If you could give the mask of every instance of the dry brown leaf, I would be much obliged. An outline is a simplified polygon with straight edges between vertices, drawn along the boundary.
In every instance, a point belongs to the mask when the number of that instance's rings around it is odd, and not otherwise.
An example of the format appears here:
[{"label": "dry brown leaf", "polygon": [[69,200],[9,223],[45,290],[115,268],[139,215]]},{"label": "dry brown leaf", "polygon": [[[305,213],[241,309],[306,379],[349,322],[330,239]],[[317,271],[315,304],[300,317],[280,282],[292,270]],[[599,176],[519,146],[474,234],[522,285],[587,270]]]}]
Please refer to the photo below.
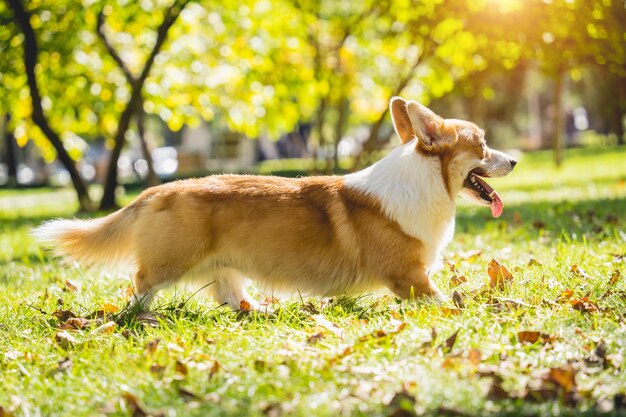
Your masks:
[{"label": "dry brown leaf", "polygon": [[495,258],[491,258],[493,259],[489,262],[487,272],[490,279],[490,286],[492,289],[496,287],[501,289],[505,287],[505,285],[510,284],[513,280],[513,276],[506,267],[499,262]]},{"label": "dry brown leaf", "polygon": [[468,360],[472,365],[476,366],[480,365],[482,359],[482,355],[480,350],[475,348],[472,348],[468,353]]},{"label": "dry brown leaf", "polygon": [[453,287],[455,287],[467,282],[468,281],[466,277],[463,275],[457,276],[459,275],[454,275],[450,280],[450,285]]},{"label": "dry brown leaf", "polygon": [[78,317],[72,311],[68,310],[58,310],[54,312],[51,314],[61,322],[66,322],[69,318],[73,318]]},{"label": "dry brown leaf", "polygon": [[55,334],[55,340],[59,346],[66,350],[70,348],[78,342],[70,333],[64,330],[60,331]]},{"label": "dry brown leaf", "polygon": [[585,278],[589,278],[589,276],[585,270],[577,265],[578,264],[573,264],[570,269],[573,274],[577,276]]},{"label": "dry brown leaf", "polygon": [[566,366],[561,368],[551,368],[548,375],[547,379],[551,381],[559,386],[566,392],[570,392],[576,389],[576,372],[570,364]]},{"label": "dry brown leaf", "polygon": [[109,315],[117,312],[120,309],[116,306],[108,303],[105,303],[102,310],[105,314]]},{"label": "dry brown leaf", "polygon": [[158,327],[159,323],[159,317],[162,317],[159,314],[152,311],[145,311],[137,315],[136,320],[137,322],[142,324],[145,326]]},{"label": "dry brown leaf", "polygon": [[95,329],[91,332],[92,335],[99,334],[111,333],[112,332],[117,328],[117,323],[113,321],[109,321],[109,322],[103,324]]},{"label": "dry brown leaf", "polygon": [[78,330],[83,329],[94,323],[95,321],[83,318],[77,317],[73,317],[67,319],[60,327],[60,329],[67,330],[71,330],[73,329]]},{"label": "dry brown leaf", "polygon": [[529,343],[533,344],[539,341],[542,343],[548,343],[552,342],[556,340],[556,336],[543,333],[536,331],[521,331],[517,333],[518,339],[520,343]]},{"label": "dry brown leaf", "polygon": [[138,398],[133,394],[126,392],[122,396],[132,417],[148,417],[149,414],[143,409],[139,402]]},{"label": "dry brown leaf", "polygon": [[175,364],[175,371],[179,374],[183,375],[187,375],[188,374],[188,370],[187,366],[183,363],[181,361],[177,360]]},{"label": "dry brown leaf", "polygon": [[574,292],[574,291],[570,289],[566,289],[557,297],[556,302],[560,303],[564,303],[569,301],[569,299],[573,296]]},{"label": "dry brown leaf", "polygon": [[452,299],[454,303],[457,308],[461,309],[465,308],[464,303],[464,298],[459,292],[455,290],[452,295]]},{"label": "dry brown leaf", "polygon": [[612,286],[616,284],[619,280],[621,277],[621,273],[618,269],[614,270],[609,280],[609,285]]},{"label": "dry brown leaf", "polygon": [[68,279],[67,278],[65,282],[65,286],[64,290],[70,292],[74,293],[78,291],[78,285],[74,283]]},{"label": "dry brown leaf", "polygon": [[240,301],[240,310],[247,312],[251,311],[251,304],[247,301],[245,299]]},{"label": "dry brown leaf", "polygon": [[597,305],[587,297],[583,297],[581,298],[574,298],[569,301],[571,306],[576,310],[580,311],[584,313],[596,313],[600,310]]},{"label": "dry brown leaf", "polygon": [[307,343],[311,344],[315,344],[319,341],[324,338],[324,333],[322,332],[316,332],[315,334],[308,336],[307,341]]},{"label": "dry brown leaf", "polygon": [[452,350],[456,342],[457,337],[460,330],[459,328],[454,334],[447,338],[441,347],[446,351],[448,352]]},{"label": "dry brown leaf", "polygon": [[221,368],[221,366],[218,361],[214,361],[214,362],[210,369],[209,370],[209,381]]},{"label": "dry brown leaf", "polygon": [[161,376],[164,374],[166,367],[161,365],[157,363],[153,363],[150,368],[150,372],[151,372],[159,376]]},{"label": "dry brown leaf", "polygon": [[155,338],[157,339],[152,340],[147,343],[146,344],[144,350],[145,355],[148,356],[153,355],[156,351],[161,341],[161,339],[159,338]]}]

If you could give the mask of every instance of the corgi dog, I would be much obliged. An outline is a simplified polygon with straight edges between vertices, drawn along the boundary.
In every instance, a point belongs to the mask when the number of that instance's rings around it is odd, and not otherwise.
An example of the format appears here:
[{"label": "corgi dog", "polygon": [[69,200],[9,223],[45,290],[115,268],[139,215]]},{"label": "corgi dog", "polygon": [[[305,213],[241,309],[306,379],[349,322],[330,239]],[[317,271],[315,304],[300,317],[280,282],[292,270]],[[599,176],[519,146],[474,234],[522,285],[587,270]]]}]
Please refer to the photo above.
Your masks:
[{"label": "corgi dog", "polygon": [[258,309],[260,305],[246,293],[246,280],[250,278],[266,290],[324,296],[359,293],[385,287],[401,298],[430,297],[439,302],[446,300],[431,278],[444,248],[452,238],[455,224],[455,199],[459,194],[477,204],[489,207],[494,217],[501,215],[503,205],[500,195],[482,178],[504,176],[511,172],[517,162],[512,157],[488,147],[482,130],[471,122],[443,118],[417,102],[395,97],[389,102],[393,124],[402,144],[376,163],[363,170],[343,176],[319,176],[296,178],[243,175],[221,175],[178,181],[147,189],[129,205],[105,217],[91,220],[54,220],[43,224],[34,231],[35,238],[52,244],[57,254],[86,265],[130,261],[135,265],[134,282],[136,301],[147,305],[158,290],[175,283],[185,276],[203,276],[215,301],[232,307]]}]

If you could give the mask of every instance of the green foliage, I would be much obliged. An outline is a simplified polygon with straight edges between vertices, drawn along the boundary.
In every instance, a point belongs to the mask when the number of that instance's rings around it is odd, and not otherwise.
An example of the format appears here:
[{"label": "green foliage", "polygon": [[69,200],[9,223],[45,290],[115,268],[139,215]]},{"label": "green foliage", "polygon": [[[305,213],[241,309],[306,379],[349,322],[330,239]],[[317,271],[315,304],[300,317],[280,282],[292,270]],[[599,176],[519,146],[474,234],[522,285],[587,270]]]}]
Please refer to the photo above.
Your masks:
[{"label": "green foliage", "polygon": [[[172,130],[215,118],[251,138],[266,135],[275,139],[301,122],[317,123],[316,137],[321,147],[335,141],[351,127],[375,123],[384,116],[390,96],[402,93],[426,103],[450,93],[457,85],[477,73],[499,67],[510,70],[530,59],[539,61],[543,69],[550,74],[571,68],[573,78],[580,77],[580,67],[597,66],[623,78],[626,66],[625,11],[623,2],[545,1],[441,0],[332,1],[328,0],[215,1],[201,0],[189,4],[174,27],[144,87],[144,110],[163,119]],[[168,1],[162,0],[131,2],[124,0],[36,0],[26,2],[39,43],[40,51],[37,75],[42,91],[44,109],[75,159],[80,157],[86,142],[100,137],[111,140],[131,91],[123,75],[96,35],[97,14],[104,9],[106,33],[133,73],[138,74],[155,40],[155,32]],[[29,119],[30,106],[21,54],[22,37],[4,3],[0,5],[0,90],[4,98],[0,105],[0,113],[12,112],[17,140],[21,146],[30,138],[40,146],[49,161],[55,153]],[[489,101],[497,92],[485,88],[478,93]]]}]

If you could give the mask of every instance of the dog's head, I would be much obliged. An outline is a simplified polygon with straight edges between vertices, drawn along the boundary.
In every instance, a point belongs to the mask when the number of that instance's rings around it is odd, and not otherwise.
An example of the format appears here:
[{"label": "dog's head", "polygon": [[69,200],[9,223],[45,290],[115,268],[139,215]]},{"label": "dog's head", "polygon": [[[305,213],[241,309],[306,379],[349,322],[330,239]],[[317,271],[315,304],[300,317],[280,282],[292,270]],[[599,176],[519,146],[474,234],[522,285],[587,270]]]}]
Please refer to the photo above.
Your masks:
[{"label": "dog's head", "polygon": [[516,160],[502,152],[491,149],[487,146],[484,136],[484,131],[471,122],[453,119],[444,119],[416,101],[406,101],[399,97],[393,97],[390,103],[390,109],[395,130],[404,144],[416,138],[416,151],[428,157],[438,158],[441,162],[441,172],[443,181],[448,192],[453,198],[458,194],[475,203],[484,206],[490,206],[493,216],[497,217],[502,213],[503,203],[497,192],[481,178],[488,177],[501,177],[510,173],[516,164]]}]

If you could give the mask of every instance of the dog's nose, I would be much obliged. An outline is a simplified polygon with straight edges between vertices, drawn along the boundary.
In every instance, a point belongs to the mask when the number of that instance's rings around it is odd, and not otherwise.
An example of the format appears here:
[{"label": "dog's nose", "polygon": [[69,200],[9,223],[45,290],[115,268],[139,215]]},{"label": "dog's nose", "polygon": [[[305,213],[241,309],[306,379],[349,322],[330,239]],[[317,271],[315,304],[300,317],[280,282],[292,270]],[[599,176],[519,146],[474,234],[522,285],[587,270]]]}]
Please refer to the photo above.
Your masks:
[{"label": "dog's nose", "polygon": [[512,159],[511,158],[510,163],[512,168],[516,166],[517,162],[516,160]]}]

